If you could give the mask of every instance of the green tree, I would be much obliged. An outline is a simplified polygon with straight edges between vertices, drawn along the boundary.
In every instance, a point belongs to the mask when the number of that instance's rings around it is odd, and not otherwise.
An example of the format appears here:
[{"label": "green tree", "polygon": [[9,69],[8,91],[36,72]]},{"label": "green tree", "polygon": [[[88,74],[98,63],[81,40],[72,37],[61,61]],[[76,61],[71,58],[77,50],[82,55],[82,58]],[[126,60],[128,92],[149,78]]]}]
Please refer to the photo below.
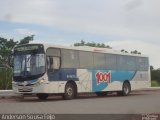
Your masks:
[{"label": "green tree", "polygon": [[131,50],[131,54],[141,54],[141,52],[139,52],[136,50],[132,51]]},{"label": "green tree", "polygon": [[7,65],[8,58],[11,53],[13,48],[18,42],[13,40],[14,39],[11,39],[7,40],[7,39],[0,37],[0,64],[4,64]]},{"label": "green tree", "polygon": [[80,43],[75,43],[74,46],[84,46],[85,45],[85,41],[81,40]]},{"label": "green tree", "polygon": [[112,49],[113,48],[108,45],[104,45],[106,44],[102,43],[88,42],[87,43],[83,40],[82,39],[79,43],[75,43],[74,46],[88,46],[93,47],[106,48]]},{"label": "green tree", "polygon": [[158,81],[160,84],[160,70],[158,69],[159,70],[154,70],[154,68],[151,72],[151,79],[154,80]]},{"label": "green tree", "polygon": [[160,86],[160,69],[154,69],[153,65],[152,67],[151,65],[150,68],[151,74],[152,86]]},{"label": "green tree", "polygon": [[122,48],[121,52],[126,53],[128,53],[128,51],[127,51],[123,49]]},{"label": "green tree", "polygon": [[22,39],[21,39],[19,44],[26,44],[34,40],[34,36],[36,35],[29,35],[31,36],[27,36]]},{"label": "green tree", "polygon": [[33,41],[34,37],[34,35],[30,35],[32,36],[27,36],[20,40],[20,42],[16,41],[13,40],[15,39],[9,39],[9,40],[5,38],[0,37],[0,64],[4,64],[7,65],[8,58],[9,56],[12,52],[12,50],[15,46],[16,45],[22,44],[26,44],[30,42],[31,41]]},{"label": "green tree", "polygon": [[150,71],[153,71],[154,69],[155,68],[151,65],[150,67]]}]

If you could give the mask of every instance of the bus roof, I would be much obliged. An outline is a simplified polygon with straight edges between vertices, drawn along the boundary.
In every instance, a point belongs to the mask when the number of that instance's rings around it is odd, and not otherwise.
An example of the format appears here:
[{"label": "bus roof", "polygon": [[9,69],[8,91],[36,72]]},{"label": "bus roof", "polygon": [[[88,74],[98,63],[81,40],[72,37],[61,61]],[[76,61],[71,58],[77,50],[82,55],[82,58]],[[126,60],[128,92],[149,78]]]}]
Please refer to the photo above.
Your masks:
[{"label": "bus roof", "polygon": [[120,51],[107,48],[100,48],[96,47],[84,46],[65,46],[52,44],[46,43],[28,43],[31,44],[39,44],[44,45],[44,49],[47,50],[49,48],[55,48],[68,49],[73,50],[88,51],[92,52],[107,53],[113,54],[126,55],[132,56],[145,57],[149,57],[147,55],[137,54],[125,53]]}]

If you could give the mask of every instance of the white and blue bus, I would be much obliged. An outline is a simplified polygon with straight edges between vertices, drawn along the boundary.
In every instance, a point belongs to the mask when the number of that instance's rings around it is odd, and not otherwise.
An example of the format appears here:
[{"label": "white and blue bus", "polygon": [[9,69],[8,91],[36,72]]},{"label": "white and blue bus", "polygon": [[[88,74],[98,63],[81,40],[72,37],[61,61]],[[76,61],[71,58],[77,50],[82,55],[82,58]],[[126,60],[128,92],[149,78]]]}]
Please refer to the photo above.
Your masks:
[{"label": "white and blue bus", "polygon": [[29,94],[36,94],[39,99],[46,99],[51,94],[56,94],[63,95],[64,99],[72,99],[76,97],[78,93],[86,93],[93,92],[100,96],[105,96],[109,92],[116,92],[120,95],[126,96],[133,90],[149,87],[151,84],[150,76],[149,61],[147,56],[137,55],[119,52],[114,51],[109,49],[90,47],[65,47],[53,45],[45,44],[37,44],[26,44],[18,46],[14,48],[14,63],[13,82],[12,82],[14,93]]}]

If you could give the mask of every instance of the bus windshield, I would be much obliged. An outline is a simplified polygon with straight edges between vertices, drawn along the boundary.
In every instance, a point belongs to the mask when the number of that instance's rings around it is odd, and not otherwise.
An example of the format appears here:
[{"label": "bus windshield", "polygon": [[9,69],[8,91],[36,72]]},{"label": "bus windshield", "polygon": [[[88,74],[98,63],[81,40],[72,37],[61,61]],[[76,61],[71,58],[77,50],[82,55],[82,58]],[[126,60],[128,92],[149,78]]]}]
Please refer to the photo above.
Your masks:
[{"label": "bus windshield", "polygon": [[24,77],[37,75],[42,74],[45,72],[45,55],[41,53],[39,54],[31,54],[19,55],[15,55],[14,58],[14,76],[24,76]]},{"label": "bus windshield", "polygon": [[45,54],[43,45],[37,44],[36,45],[32,44],[29,44],[25,45],[17,46],[14,50],[14,63],[13,76],[14,81],[22,81],[36,79],[41,76],[45,73]]}]

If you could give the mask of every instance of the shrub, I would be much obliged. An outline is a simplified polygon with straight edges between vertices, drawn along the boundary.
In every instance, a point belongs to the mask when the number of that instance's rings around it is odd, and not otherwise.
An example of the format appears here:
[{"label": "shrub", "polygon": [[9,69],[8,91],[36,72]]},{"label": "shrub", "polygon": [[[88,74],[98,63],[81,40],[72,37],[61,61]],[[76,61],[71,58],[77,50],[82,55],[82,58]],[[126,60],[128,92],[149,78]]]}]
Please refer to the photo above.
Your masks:
[{"label": "shrub", "polygon": [[3,90],[12,89],[12,70],[9,68],[0,68],[0,90]]}]

